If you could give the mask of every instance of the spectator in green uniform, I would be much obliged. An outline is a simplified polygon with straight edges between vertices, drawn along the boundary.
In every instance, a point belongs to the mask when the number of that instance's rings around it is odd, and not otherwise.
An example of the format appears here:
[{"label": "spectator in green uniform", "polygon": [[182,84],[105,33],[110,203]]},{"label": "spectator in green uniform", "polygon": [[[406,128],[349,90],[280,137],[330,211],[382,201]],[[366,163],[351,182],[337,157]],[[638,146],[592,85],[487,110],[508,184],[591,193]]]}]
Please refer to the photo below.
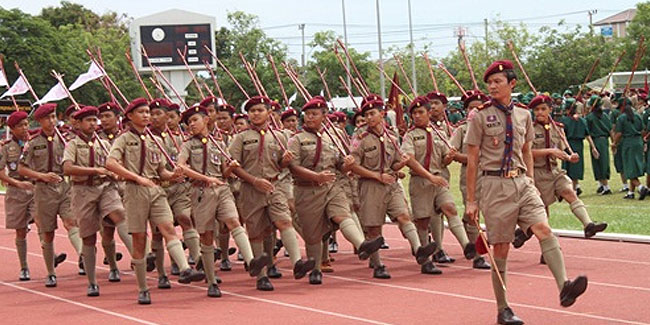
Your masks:
[{"label": "spectator in green uniform", "polygon": [[604,195],[613,194],[607,182],[611,176],[610,167],[609,142],[610,131],[613,127],[608,115],[603,112],[603,103],[601,98],[597,95],[593,95],[587,103],[588,107],[593,107],[592,111],[586,116],[587,126],[595,146],[599,154],[598,156],[591,154],[592,167],[595,180],[599,181],[599,186],[597,190],[598,194]]},{"label": "spectator in green uniform", "polygon": [[[622,152],[618,151],[613,146],[612,151],[614,155],[614,164],[616,172],[619,173],[623,186],[619,192],[625,192],[629,191],[628,181],[623,172],[623,161]],[[612,109],[610,113],[610,121],[612,121],[612,131],[609,133],[613,135],[615,132],[615,128],[618,117],[621,115],[620,104],[619,104],[621,97],[622,92],[616,91],[614,96],[616,105]]]},{"label": "spectator in green uniform", "polygon": [[626,178],[630,180],[630,186],[628,191],[624,198],[627,199],[634,199],[634,189],[640,185],[639,178],[644,174],[643,155],[643,141],[641,135],[643,124],[641,116],[635,112],[630,99],[622,97],[619,103],[619,108],[623,113],[617,118],[616,123],[614,137],[612,146],[622,153],[623,161],[623,171]]},{"label": "spectator in green uniform", "polygon": [[564,124],[565,133],[570,146],[573,151],[578,154],[580,158],[578,162],[574,163],[566,161],[563,162],[563,167],[567,172],[567,174],[572,181],[578,197],[582,192],[579,182],[584,178],[584,139],[586,138],[589,142],[592,153],[596,156],[598,156],[598,152],[589,133],[587,123],[585,118],[576,113],[576,99],[570,98],[565,100],[564,108],[567,112],[567,114],[559,120]]}]

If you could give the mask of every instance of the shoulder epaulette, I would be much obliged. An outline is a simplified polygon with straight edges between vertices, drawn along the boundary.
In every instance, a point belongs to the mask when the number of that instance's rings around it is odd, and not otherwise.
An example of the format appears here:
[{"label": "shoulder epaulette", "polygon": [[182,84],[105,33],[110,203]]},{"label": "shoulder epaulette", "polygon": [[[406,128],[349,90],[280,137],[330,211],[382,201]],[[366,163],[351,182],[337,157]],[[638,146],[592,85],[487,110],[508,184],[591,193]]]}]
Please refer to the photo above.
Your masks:
[{"label": "shoulder epaulette", "polygon": [[1,144],[4,145],[9,143],[13,140],[11,139],[6,139],[4,140],[3,140]]},{"label": "shoulder epaulette", "polygon": [[516,103],[515,106],[526,109],[528,109],[528,106],[525,105],[521,103]]},{"label": "shoulder epaulette", "polygon": [[467,123],[467,118],[463,119],[459,121],[455,124],[455,127],[459,127]]},{"label": "shoulder epaulette", "polygon": [[475,108],[480,111],[481,110],[491,106],[491,101],[487,101],[477,107]]},{"label": "shoulder epaulette", "polygon": [[556,126],[560,127],[564,127],[564,124],[558,121],[553,120],[553,122]]},{"label": "shoulder epaulette", "polygon": [[364,131],[357,136],[359,137],[357,138],[362,139],[370,134],[370,132],[368,131]]}]

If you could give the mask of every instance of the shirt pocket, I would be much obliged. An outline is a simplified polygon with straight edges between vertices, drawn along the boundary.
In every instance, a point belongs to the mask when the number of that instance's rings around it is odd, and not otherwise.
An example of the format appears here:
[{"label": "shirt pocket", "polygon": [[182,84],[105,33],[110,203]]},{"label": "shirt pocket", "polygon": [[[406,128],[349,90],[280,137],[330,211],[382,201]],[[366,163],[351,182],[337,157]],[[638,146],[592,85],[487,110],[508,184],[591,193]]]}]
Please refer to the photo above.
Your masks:
[{"label": "shirt pocket", "polygon": [[487,138],[488,142],[487,146],[494,147],[499,147],[504,143],[505,139],[505,127],[500,126],[496,126],[494,127],[489,127],[485,129],[484,133]]}]

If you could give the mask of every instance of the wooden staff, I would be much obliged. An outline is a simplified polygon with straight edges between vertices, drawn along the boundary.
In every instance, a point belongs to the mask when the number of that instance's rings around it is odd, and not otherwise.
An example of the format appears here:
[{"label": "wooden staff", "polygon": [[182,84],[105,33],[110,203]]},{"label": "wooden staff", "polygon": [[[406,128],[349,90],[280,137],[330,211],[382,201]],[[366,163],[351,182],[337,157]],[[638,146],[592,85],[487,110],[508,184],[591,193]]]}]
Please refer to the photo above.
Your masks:
[{"label": "wooden staff", "polygon": [[286,63],[281,63],[281,64],[285,71],[296,87],[297,90],[306,101],[308,101],[311,97],[311,96],[307,90],[301,87],[299,82],[296,82],[296,77]]},{"label": "wooden staff", "polygon": [[337,43],[340,45],[343,50],[350,63],[351,66],[355,72],[358,77],[361,84],[366,93],[367,94],[371,93],[370,92],[369,88],[366,83],[356,66],[345,45],[340,39],[337,39]]},{"label": "wooden staff", "polygon": [[[345,150],[341,150],[341,148],[339,148],[340,153],[345,156],[346,152],[350,152],[350,149],[347,143],[336,129],[334,125],[326,114],[325,119],[327,125],[324,128],[326,132],[335,144],[339,147],[338,143],[334,139],[327,129],[327,127],[331,127],[340,142],[345,148]],[[325,72],[321,72],[317,66],[317,71],[319,75],[320,79],[324,86],[327,91],[328,100],[333,106],[331,94],[329,93],[329,88],[324,77]]]},{"label": "wooden staff", "polygon": [[333,49],[335,56],[344,70],[346,74],[350,79],[352,83],[360,94],[364,97],[368,95],[368,93],[364,91],[363,85],[358,84],[357,81],[352,76],[349,70],[346,65],[343,61],[339,53],[338,52],[336,45]]},{"label": "wooden staff", "polygon": [[609,73],[606,78],[605,82],[599,93],[599,95],[602,95],[603,92],[609,82],[610,79],[615,70],[622,59],[622,58],[626,52],[627,51],[623,50],[615,62]]},{"label": "wooden staff", "polygon": [[430,76],[432,80],[434,88],[436,92],[439,92],[439,90],[436,78],[430,61],[428,56],[426,52],[425,53],[424,51],[423,56],[425,60],[426,61]]},{"label": "wooden staff", "polygon": [[249,77],[251,80],[259,96],[265,96],[264,93],[257,83],[257,82],[252,72],[248,63],[243,56],[244,55],[240,52],[239,51],[239,56]]},{"label": "wooden staff", "polygon": [[181,58],[182,61],[187,70],[190,75],[191,76],[196,88],[198,91],[201,98],[201,99],[205,98],[205,96],[199,84],[186,59],[185,52],[186,54],[187,47],[186,45],[183,52],[182,52],[177,47],[177,52]]},{"label": "wooden staff", "polygon": [[624,96],[627,96],[627,94],[630,88],[631,83],[633,79],[635,71],[645,51],[645,47],[643,45],[645,39],[644,36],[641,36],[639,42],[635,56],[635,60],[633,65],[631,71],[630,77],[628,79],[624,92],[623,91]]},{"label": "wooden staff", "polygon": [[433,123],[429,121],[429,127],[433,129],[433,130],[436,134],[446,146],[447,148],[451,150],[455,150],[447,140],[445,136],[441,133],[440,132],[435,125],[431,124]]},{"label": "wooden staff", "polygon": [[260,78],[256,71],[256,62],[253,63],[255,64],[251,64],[249,61],[248,65],[251,72],[260,88],[261,89],[264,96],[268,97],[268,94],[263,85]]},{"label": "wooden staff", "polygon": [[320,79],[323,84],[325,91],[330,101],[332,97],[328,86],[324,78],[324,74],[326,73],[327,69],[321,72],[320,68],[317,65],[316,69]]},{"label": "wooden staff", "polygon": [[445,64],[440,63],[439,65],[438,63],[438,67],[445,72],[448,76],[461,92],[464,96],[467,96],[467,94],[465,90],[455,77],[448,71],[444,65]]},{"label": "wooden staff", "polygon": [[386,79],[390,81],[392,84],[394,86],[410,101],[414,100],[398,85],[388,76],[388,74],[377,65],[376,68],[385,75]]},{"label": "wooden staff", "polygon": [[150,93],[143,81],[128,51],[125,54],[127,59],[130,64],[131,68],[143,90],[144,90],[148,97],[149,101],[151,101],[154,99],[152,95]]},{"label": "wooden staff", "polygon": [[479,232],[479,236],[481,239],[486,248],[488,257],[493,268],[496,273],[503,290],[507,291],[505,283],[500,273],[500,271],[495,261],[493,254],[490,249],[486,236],[482,228],[478,222],[478,220],[477,220],[472,217],[471,219],[472,219]]},{"label": "wooden staff", "polygon": [[529,86],[534,93],[537,94],[537,92],[536,88],[535,88],[522,65],[514,48],[514,44],[513,44],[512,40],[507,40],[507,45],[516,62],[525,78]]},{"label": "wooden staff", "polygon": [[205,59],[204,64],[206,68],[209,72],[212,80],[216,88],[220,98],[223,100],[225,100],[225,99],[222,92],[221,87],[220,87],[213,70],[212,69],[212,68],[207,60],[206,61]]},{"label": "wooden staff", "polygon": [[417,97],[418,96],[408,76],[405,71],[401,62],[397,56],[398,55],[395,55],[393,56],[399,68],[407,83],[407,84],[411,90],[413,95]]},{"label": "wooden staff", "polygon": [[565,134],[564,131],[559,129],[555,123],[555,122],[551,116],[549,114],[550,124],[552,128],[560,135],[560,137],[564,144],[566,146],[572,156],[575,153],[569,144]]},{"label": "wooden staff", "polygon": [[275,64],[275,62],[271,54],[268,54],[267,57],[271,66],[275,76],[278,83],[284,100],[287,107],[291,106],[290,105],[286,92]]},{"label": "wooden staff", "polygon": [[207,45],[204,45],[204,47],[212,56],[216,61],[222,68],[235,84],[248,100],[250,97],[248,94],[241,85],[231,73],[228,69],[217,57],[210,49]]},{"label": "wooden staff", "polygon": [[359,105],[354,98],[354,97],[347,85],[347,84],[343,79],[341,76],[338,76],[341,83],[343,87],[346,91],[348,95],[357,109],[358,110],[360,110],[360,106]]},{"label": "wooden staff", "polygon": [[459,43],[459,48],[464,60],[466,67],[467,67],[475,90],[479,90],[479,89],[475,75],[466,52],[465,42],[463,41]]}]

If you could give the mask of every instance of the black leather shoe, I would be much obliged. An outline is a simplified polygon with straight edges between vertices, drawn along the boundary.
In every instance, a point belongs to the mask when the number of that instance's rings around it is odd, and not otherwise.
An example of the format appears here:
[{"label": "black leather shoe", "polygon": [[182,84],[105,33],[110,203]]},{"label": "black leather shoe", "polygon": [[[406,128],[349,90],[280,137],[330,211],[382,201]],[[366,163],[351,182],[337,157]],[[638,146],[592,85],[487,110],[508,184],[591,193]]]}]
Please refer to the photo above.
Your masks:
[{"label": "black leather shoe", "polygon": [[586,291],[588,284],[588,280],[586,276],[581,275],[572,281],[568,280],[565,282],[560,294],[560,298],[561,306],[568,307],[574,304],[576,299]]},{"label": "black leather shoe", "polygon": [[322,284],[322,272],[318,270],[314,270],[310,273],[309,278],[309,283],[312,285],[318,285]]},{"label": "black leather shoe", "polygon": [[212,284],[208,286],[207,296],[209,297],[213,297],[217,298],[222,296],[222,294],[217,284]]},{"label": "black leather shoe", "polygon": [[644,187],[639,190],[639,201],[644,200],[648,193],[648,188]]},{"label": "black leather shoe", "polygon": [[382,266],[375,267],[373,273],[373,277],[379,279],[389,279],[392,277],[391,276],[384,265],[380,265]]},{"label": "black leather shoe", "polygon": [[388,244],[385,242],[381,245],[380,249],[388,249],[390,248]]},{"label": "black leather shoe", "polygon": [[421,272],[422,274],[426,274],[437,275],[442,274],[442,270],[441,270],[435,266],[435,264],[431,261],[427,261],[426,263],[421,265]]},{"label": "black leather shoe", "polygon": [[473,260],[473,268],[478,269],[483,269],[487,270],[491,269],[491,266],[481,255]]},{"label": "black leather shoe", "polygon": [[433,257],[434,261],[437,263],[443,264],[450,263],[454,263],[455,261],[455,259],[446,254],[447,253],[443,250],[439,250]]},{"label": "black leather shoe", "polygon": [[78,274],[81,275],[86,275],[85,268],[83,261],[83,259],[81,255],[79,256],[78,265]]},{"label": "black leather shoe", "polygon": [[48,275],[46,279],[45,286],[49,288],[58,286],[57,285],[57,280],[56,275]]},{"label": "black leather shoe", "polygon": [[497,322],[498,324],[509,325],[522,325],[525,323],[520,318],[516,316],[512,310],[508,307],[506,307],[506,308],[498,313]]},{"label": "black leather shoe", "polygon": [[175,262],[171,264],[171,272],[170,270],[171,275],[178,276],[180,275],[180,270],[177,264]]},{"label": "black leather shoe", "polygon": [[328,246],[329,253],[337,253],[339,247],[337,242],[332,241],[332,242],[329,243],[329,248]]},{"label": "black leather shoe", "polygon": [[260,274],[264,267],[264,266],[268,265],[271,261],[271,257],[269,256],[265,253],[264,252],[261,256],[252,259],[249,266],[248,267],[248,271],[250,276],[255,277]]},{"label": "black leather shoe", "polygon": [[19,280],[22,281],[29,281],[30,279],[30,274],[29,269],[25,268],[24,268],[20,270],[19,276]]},{"label": "black leather shoe", "polygon": [[281,239],[278,239],[277,238],[275,247],[273,249],[273,256],[276,256],[280,250],[283,246],[283,241],[282,243]]},{"label": "black leather shoe", "polygon": [[138,297],[138,304],[145,305],[151,304],[151,298],[149,290],[147,290],[139,292]]},{"label": "black leather shoe", "polygon": [[596,233],[604,231],[607,228],[608,224],[606,223],[600,223],[594,224],[596,223],[590,222],[584,229],[584,233],[586,238],[590,238],[597,234]]},{"label": "black leather shoe", "polygon": [[623,198],[624,199],[632,199],[632,201],[635,197],[634,193],[628,193],[630,194],[626,194]]},{"label": "black leather shoe", "polygon": [[178,281],[180,283],[187,284],[191,282],[197,282],[202,281],[205,279],[205,275],[203,272],[197,271],[191,268],[188,268],[180,273]]},{"label": "black leather shoe", "polygon": [[579,197],[583,192],[581,188],[577,188],[576,191],[576,195]]},{"label": "black leather shoe", "polygon": [[611,195],[612,193],[611,189],[607,189],[605,190],[601,193],[599,194],[602,195]]},{"label": "black leather shoe", "polygon": [[146,257],[146,271],[148,272],[152,272],[155,268],[155,256],[153,253],[149,253]]},{"label": "black leather shoe", "polygon": [[171,284],[167,276],[165,275],[161,276],[159,276],[158,281],[158,286],[157,284],[158,289],[171,289]]},{"label": "black leather shoe", "polygon": [[218,283],[216,284],[220,284],[222,283],[222,279],[216,274],[216,271],[214,277],[216,282]]},{"label": "black leather shoe", "polygon": [[[124,255],[120,252],[117,252],[115,256],[116,261],[118,261],[122,260],[123,256]],[[105,256],[103,260],[103,265],[109,265],[108,259]]]},{"label": "black leather shoe", "polygon": [[62,253],[57,255],[56,255],[54,260],[54,264],[55,268],[60,264],[64,262],[66,260],[67,256],[67,254],[66,253]]},{"label": "black leather shoe", "polygon": [[119,270],[115,269],[109,271],[108,280],[110,282],[120,282],[121,280],[120,274]]},{"label": "black leather shoe", "polygon": [[282,273],[279,271],[275,265],[272,266],[267,268],[267,277],[275,279],[280,278],[282,277]]},{"label": "black leather shoe", "polygon": [[304,277],[310,271],[314,269],[315,265],[315,261],[313,258],[309,258],[307,261],[299,260],[295,263],[293,269],[294,279],[300,279]]},{"label": "black leather shoe", "polygon": [[360,260],[365,260],[369,258],[371,254],[379,250],[381,246],[384,242],[384,238],[380,236],[374,239],[368,240],[363,241],[359,247],[358,252],[358,256]]},{"label": "black leather shoe", "polygon": [[232,265],[228,258],[224,259],[222,259],[220,265],[220,270],[223,271],[231,271],[232,269]]},{"label": "black leather shoe", "polygon": [[87,296],[90,297],[95,297],[100,295],[99,292],[99,288],[97,284],[89,284],[88,288],[87,289]]},{"label": "black leather shoe", "polygon": [[256,289],[262,291],[272,291],[275,289],[274,288],[270,281],[268,277],[262,277],[258,279],[256,285]]},{"label": "black leather shoe", "polygon": [[514,248],[519,248],[523,246],[525,242],[529,240],[531,237],[526,234],[521,228],[517,228],[515,231],[514,239],[512,243]]},{"label": "black leather shoe", "polygon": [[464,248],[463,252],[466,259],[469,260],[473,259],[476,255],[476,248],[475,244],[470,242]]},{"label": "black leather shoe", "polygon": [[604,186],[600,185],[597,189],[597,192],[595,193],[599,194],[603,192],[604,190]]},{"label": "black leather shoe", "polygon": [[425,263],[429,260],[429,258],[435,251],[437,247],[437,245],[435,242],[431,242],[427,244],[419,247],[416,252],[415,256],[418,264],[421,265]]}]

